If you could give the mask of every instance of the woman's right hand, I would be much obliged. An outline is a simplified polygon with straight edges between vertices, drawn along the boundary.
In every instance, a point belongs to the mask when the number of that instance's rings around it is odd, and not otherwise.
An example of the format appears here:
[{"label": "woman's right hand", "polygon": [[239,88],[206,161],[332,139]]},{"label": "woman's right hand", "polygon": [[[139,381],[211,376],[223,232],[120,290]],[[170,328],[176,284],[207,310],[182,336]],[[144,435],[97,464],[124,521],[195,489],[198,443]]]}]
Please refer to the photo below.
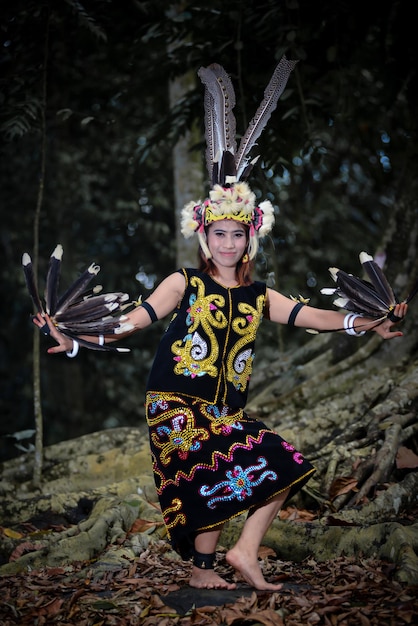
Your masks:
[{"label": "woman's right hand", "polygon": [[48,315],[46,314],[37,313],[33,318],[33,322],[39,329],[42,333],[51,335],[58,345],[48,348],[47,353],[52,354],[63,352],[70,352],[73,347],[73,342],[71,338],[67,337],[58,331]]}]

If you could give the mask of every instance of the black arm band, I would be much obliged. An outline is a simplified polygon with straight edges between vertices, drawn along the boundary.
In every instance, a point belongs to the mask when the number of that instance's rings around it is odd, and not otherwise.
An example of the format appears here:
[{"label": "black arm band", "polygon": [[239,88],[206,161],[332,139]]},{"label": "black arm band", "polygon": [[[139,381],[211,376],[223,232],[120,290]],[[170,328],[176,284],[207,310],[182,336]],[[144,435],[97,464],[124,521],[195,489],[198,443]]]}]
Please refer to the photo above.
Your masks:
[{"label": "black arm band", "polygon": [[[403,318],[398,316],[394,314],[393,310],[390,310],[388,314],[387,315],[388,319],[395,323],[398,322]],[[43,331],[43,326],[41,330]]]},{"label": "black arm band", "polygon": [[298,302],[294,307],[291,312],[289,316],[288,323],[289,326],[293,327],[295,322],[295,320],[300,310],[304,305],[304,303],[300,302]]},{"label": "black arm band", "polygon": [[159,320],[152,306],[147,302],[142,302],[141,305],[148,313],[151,319],[152,323],[153,323]]}]

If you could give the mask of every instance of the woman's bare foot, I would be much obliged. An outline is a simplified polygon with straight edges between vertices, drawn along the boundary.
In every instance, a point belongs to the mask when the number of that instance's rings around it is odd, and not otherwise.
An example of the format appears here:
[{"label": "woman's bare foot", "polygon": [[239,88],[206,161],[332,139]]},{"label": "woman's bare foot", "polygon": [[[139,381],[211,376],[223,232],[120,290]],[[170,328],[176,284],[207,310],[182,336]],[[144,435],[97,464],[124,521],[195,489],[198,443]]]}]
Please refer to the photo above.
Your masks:
[{"label": "woman's bare foot", "polygon": [[201,569],[194,566],[192,568],[192,574],[189,583],[190,586],[195,588],[218,589],[226,589],[231,590],[236,588],[236,583],[229,583],[222,578],[212,569]]},{"label": "woman's bare foot", "polygon": [[257,590],[274,591],[278,591],[282,589],[282,584],[278,584],[268,583],[264,578],[257,558],[253,559],[249,553],[241,552],[236,546],[226,553],[226,560],[234,569],[238,571],[246,582]]}]

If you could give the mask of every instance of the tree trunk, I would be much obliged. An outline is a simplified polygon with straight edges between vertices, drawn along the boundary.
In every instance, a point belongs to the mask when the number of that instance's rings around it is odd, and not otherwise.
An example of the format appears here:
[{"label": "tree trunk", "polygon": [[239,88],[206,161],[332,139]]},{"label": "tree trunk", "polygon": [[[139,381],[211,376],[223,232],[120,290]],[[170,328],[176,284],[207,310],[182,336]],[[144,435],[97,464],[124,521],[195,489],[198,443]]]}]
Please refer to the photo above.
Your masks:
[{"label": "tree trunk", "polygon": [[[201,150],[195,150],[196,146],[201,142],[201,133],[196,123],[191,130],[186,132],[184,136],[177,142],[173,152],[173,167],[175,210],[177,262],[177,267],[195,267],[197,257],[197,236],[186,240],[180,232],[181,212],[185,204],[193,200],[197,202],[202,199],[202,191],[205,187],[203,174]],[[172,109],[181,106],[181,101],[195,84],[195,72],[189,72],[185,75],[170,82],[170,105]]]}]

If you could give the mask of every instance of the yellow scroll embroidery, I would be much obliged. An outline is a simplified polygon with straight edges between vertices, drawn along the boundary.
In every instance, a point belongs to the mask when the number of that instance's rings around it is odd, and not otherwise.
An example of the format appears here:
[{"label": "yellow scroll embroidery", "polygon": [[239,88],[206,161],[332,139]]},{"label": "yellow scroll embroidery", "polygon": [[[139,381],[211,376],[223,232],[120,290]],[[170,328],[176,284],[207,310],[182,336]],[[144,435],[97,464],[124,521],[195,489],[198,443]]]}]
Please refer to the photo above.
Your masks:
[{"label": "yellow scroll embroidery", "polygon": [[215,378],[218,374],[218,369],[215,364],[219,354],[219,348],[213,328],[219,329],[226,328],[227,320],[224,314],[220,309],[225,306],[225,299],[217,294],[205,295],[205,287],[203,281],[195,276],[190,279],[191,286],[197,286],[197,293],[190,296],[187,322],[188,326],[188,332],[184,338],[173,343],[171,350],[175,355],[176,364],[173,371],[177,374],[193,377],[207,375]]},{"label": "yellow scroll embroidery", "polygon": [[238,311],[245,317],[237,317],[233,320],[232,325],[233,331],[241,337],[231,349],[227,361],[227,380],[233,384],[235,388],[244,391],[248,384],[251,375],[254,356],[251,348],[247,346],[255,341],[256,333],[262,317],[265,301],[265,295],[260,295],[257,299],[255,308],[245,302],[238,305]]}]

